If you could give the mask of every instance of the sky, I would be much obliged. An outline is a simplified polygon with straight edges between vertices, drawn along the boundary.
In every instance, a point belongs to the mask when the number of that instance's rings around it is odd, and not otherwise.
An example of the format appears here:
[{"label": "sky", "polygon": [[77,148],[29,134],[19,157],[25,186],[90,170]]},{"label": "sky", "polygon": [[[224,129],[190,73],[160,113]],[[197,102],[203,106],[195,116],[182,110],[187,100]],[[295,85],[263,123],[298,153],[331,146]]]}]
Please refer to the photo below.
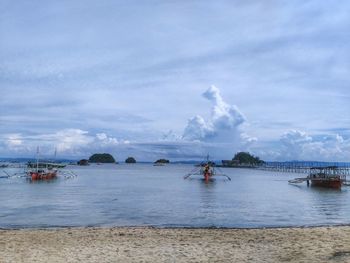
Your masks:
[{"label": "sky", "polygon": [[237,151],[247,151],[269,161],[295,160],[350,161],[350,33],[350,1],[294,0],[197,1],[157,0],[141,1],[43,0],[23,1],[0,0],[0,157],[34,157],[38,146],[43,156],[52,156],[57,148],[57,156],[61,158],[86,158],[97,152],[109,152],[120,162],[130,155],[141,161],[153,161],[159,158],[174,160],[200,160],[208,154],[214,159],[231,159]]}]

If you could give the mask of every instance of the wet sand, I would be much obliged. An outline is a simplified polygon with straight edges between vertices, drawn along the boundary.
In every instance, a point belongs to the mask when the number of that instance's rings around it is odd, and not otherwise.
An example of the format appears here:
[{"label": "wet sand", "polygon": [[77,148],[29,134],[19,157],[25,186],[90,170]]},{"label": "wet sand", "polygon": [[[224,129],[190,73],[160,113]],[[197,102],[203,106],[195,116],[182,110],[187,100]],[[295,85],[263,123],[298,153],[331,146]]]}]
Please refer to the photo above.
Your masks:
[{"label": "wet sand", "polygon": [[338,227],[291,228],[255,229],[161,229],[145,227],[105,228],[75,228],[36,230],[0,230],[0,262],[129,262],[350,262],[350,226],[340,226]]}]

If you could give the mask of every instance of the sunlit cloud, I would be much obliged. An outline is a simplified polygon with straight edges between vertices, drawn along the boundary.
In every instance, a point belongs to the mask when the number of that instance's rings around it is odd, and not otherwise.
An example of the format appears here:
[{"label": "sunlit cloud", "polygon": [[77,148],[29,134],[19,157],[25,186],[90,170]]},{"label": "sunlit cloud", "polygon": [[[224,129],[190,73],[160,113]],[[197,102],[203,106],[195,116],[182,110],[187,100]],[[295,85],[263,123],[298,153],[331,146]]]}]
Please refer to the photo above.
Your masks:
[{"label": "sunlit cloud", "polygon": [[203,97],[207,99],[212,105],[207,102],[208,108],[211,108],[211,118],[207,121],[202,117],[197,115],[189,120],[182,137],[186,140],[213,141],[223,141],[233,142],[233,138],[235,137],[238,132],[238,126],[242,124],[245,120],[245,117],[243,115],[235,105],[228,105],[223,99],[218,88],[211,86],[207,91],[203,93]]}]

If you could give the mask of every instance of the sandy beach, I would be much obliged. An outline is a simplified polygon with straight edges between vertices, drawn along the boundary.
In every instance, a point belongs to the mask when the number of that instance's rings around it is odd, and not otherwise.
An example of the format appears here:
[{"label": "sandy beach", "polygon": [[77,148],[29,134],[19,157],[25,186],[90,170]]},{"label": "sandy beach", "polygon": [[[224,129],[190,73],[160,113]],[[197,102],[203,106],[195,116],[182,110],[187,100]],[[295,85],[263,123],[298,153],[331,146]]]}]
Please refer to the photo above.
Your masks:
[{"label": "sandy beach", "polygon": [[254,229],[161,229],[145,227],[105,228],[85,228],[5,230],[0,230],[0,262],[116,262],[350,262],[350,226],[340,226],[338,227],[291,228]]}]

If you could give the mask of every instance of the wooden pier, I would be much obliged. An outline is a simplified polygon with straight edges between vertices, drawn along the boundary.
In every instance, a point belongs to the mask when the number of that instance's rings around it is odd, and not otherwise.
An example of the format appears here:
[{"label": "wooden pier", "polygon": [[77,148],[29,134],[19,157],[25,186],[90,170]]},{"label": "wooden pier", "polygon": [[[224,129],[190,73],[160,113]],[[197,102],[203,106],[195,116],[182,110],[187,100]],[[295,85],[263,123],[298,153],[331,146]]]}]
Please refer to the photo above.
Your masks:
[{"label": "wooden pier", "polygon": [[261,166],[255,167],[256,169],[268,171],[279,172],[293,173],[304,174],[310,174],[312,170],[313,171],[318,168],[330,168],[330,170],[336,170],[337,174],[340,175],[349,176],[350,174],[350,166],[341,166],[335,165],[323,166],[315,165],[308,163],[299,163],[301,162],[294,163],[290,162],[292,163],[281,162],[281,163],[276,162],[274,163],[267,163]]}]

